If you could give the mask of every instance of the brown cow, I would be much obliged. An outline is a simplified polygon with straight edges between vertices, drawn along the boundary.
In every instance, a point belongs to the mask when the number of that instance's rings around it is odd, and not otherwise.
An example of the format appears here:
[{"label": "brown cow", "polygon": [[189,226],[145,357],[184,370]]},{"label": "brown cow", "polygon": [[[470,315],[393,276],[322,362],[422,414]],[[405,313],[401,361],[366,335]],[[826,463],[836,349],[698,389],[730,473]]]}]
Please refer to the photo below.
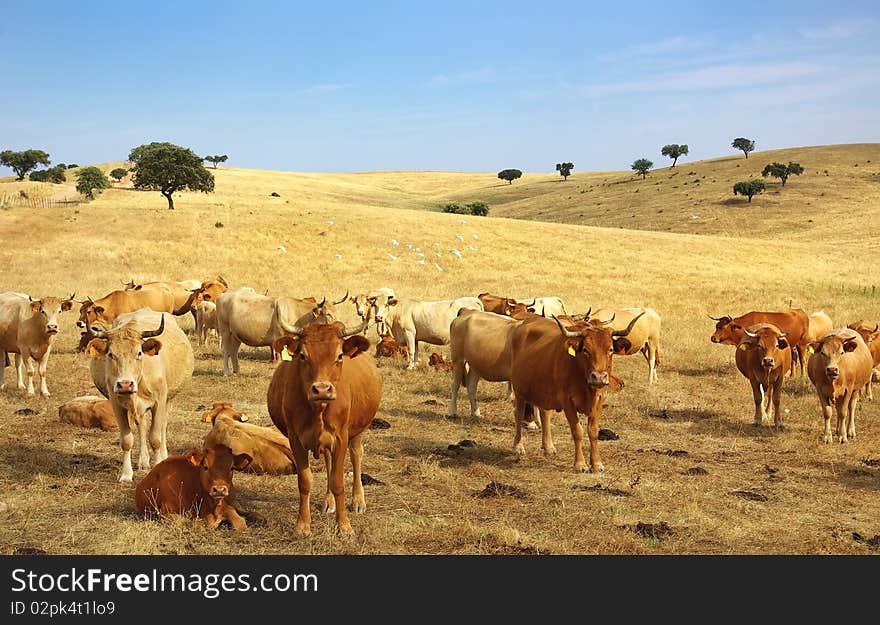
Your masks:
[{"label": "brown cow", "polygon": [[149,289],[132,290],[128,291],[120,290],[113,291],[104,297],[94,301],[89,298],[83,301],[79,312],[80,318],[76,326],[88,330],[95,326],[102,330],[109,328],[117,317],[122,314],[136,311],[142,308],[148,308],[157,312],[174,313],[174,298],[171,291],[163,286]]},{"label": "brown cow", "polygon": [[832,442],[831,417],[835,407],[837,414],[837,432],[840,443],[846,443],[849,438],[854,438],[856,433],[855,422],[855,414],[860,392],[871,378],[873,362],[870,351],[858,332],[847,327],[834,330],[809,346],[812,354],[808,363],[808,373],[810,379],[816,388],[825,423],[823,441],[827,444]]},{"label": "brown cow", "polygon": [[250,423],[246,414],[234,409],[229,402],[215,402],[211,410],[204,413],[203,417],[206,422],[210,422],[213,426],[203,442],[203,447],[208,448],[217,445],[226,445],[236,454],[246,453],[253,458],[246,471],[261,474],[289,474],[294,473],[293,457],[288,439],[275,427],[263,427]]},{"label": "brown cow", "polygon": [[348,329],[340,322],[314,323],[275,340],[274,349],[282,354],[282,362],[275,370],[267,394],[268,409],[273,422],[289,438],[295,461],[300,499],[296,533],[309,534],[311,519],[309,505],[312,476],[308,460],[309,450],[316,458],[323,456],[327,468],[328,488],[323,508],[326,513],[335,511],[338,531],[342,534],[353,534],[344,499],[344,463],[346,451],[350,450],[353,475],[352,509],[357,513],[365,511],[366,506],[361,477],[361,465],[363,454],[362,436],[376,414],[381,398],[381,384],[373,358],[365,353],[370,347],[369,341],[360,334],[368,325],[369,317],[358,327]]},{"label": "brown cow", "polygon": [[409,358],[409,353],[407,345],[400,345],[393,337],[390,333],[381,335],[379,341],[376,345],[376,358],[383,357],[391,357],[400,355],[407,359]]},{"label": "brown cow", "polygon": [[866,344],[871,354],[874,370],[871,377],[865,387],[865,390],[868,400],[873,400],[872,384],[875,377],[879,374],[877,370],[880,365],[880,333],[880,324],[860,320],[849,325],[848,327],[858,332]]},{"label": "brown cow", "polygon": [[555,316],[552,321],[538,317],[520,322],[511,332],[512,357],[511,380],[515,397],[516,432],[514,442],[514,451],[522,456],[525,452],[522,440],[522,421],[535,407],[540,409],[545,451],[551,448],[549,410],[564,411],[570,427],[575,450],[575,471],[586,471],[587,467],[582,450],[583,430],[578,419],[578,413],[587,414],[590,446],[590,469],[595,472],[604,471],[598,448],[599,421],[607,388],[616,381],[611,372],[613,352],[628,351],[630,345],[626,337],[641,316],[636,316],[624,330],[612,330],[602,324],[584,323],[576,325],[574,330],[566,329]]},{"label": "brown cow", "polygon": [[[54,297],[47,297],[34,301],[29,295],[13,292],[1,292],[0,297],[0,352],[4,357],[0,371],[0,390],[4,387],[4,368],[9,365],[9,353],[15,353],[18,388],[22,390],[27,389],[28,395],[35,395],[34,376],[38,372],[40,376],[40,392],[43,397],[50,397],[46,379],[48,361],[54,339],[59,330],[58,317],[61,312],[71,310],[73,295],[65,300]],[[24,373],[26,369],[28,376],[27,388],[24,383]]]},{"label": "brown cow", "polygon": [[804,360],[808,343],[809,331],[809,319],[805,311],[801,309],[790,309],[785,311],[765,312],[752,311],[735,318],[728,315],[717,318],[709,317],[717,322],[715,330],[709,339],[714,343],[737,346],[743,338],[745,328],[760,323],[768,323],[777,327],[780,331],[785,332],[787,340],[792,348],[792,372],[793,374],[795,362],[800,362],[801,375],[804,371]]},{"label": "brown cow", "polygon": [[762,323],[745,328],[744,336],[737,349],[735,359],[738,370],[750,381],[755,405],[754,423],[759,426],[763,424],[764,417],[773,417],[776,429],[780,431],[784,427],[780,405],[780,395],[785,375],[791,366],[791,350],[784,333],[771,324]]},{"label": "brown cow", "polygon": [[528,304],[516,300],[512,298],[493,295],[487,292],[479,295],[478,298],[483,304],[485,312],[490,312],[511,317],[515,315],[522,315],[526,313],[535,313],[535,300]]},{"label": "brown cow", "polygon": [[451,371],[453,366],[451,361],[447,360],[440,354],[436,352],[432,352],[429,358],[428,362],[429,366],[439,371]]},{"label": "brown cow", "polygon": [[71,400],[58,407],[59,421],[86,428],[99,428],[105,431],[118,431],[118,426],[112,404],[110,401],[101,396],[82,396]]},{"label": "brown cow", "polygon": [[228,446],[216,445],[203,450],[193,450],[182,456],[170,456],[156,465],[135,488],[135,501],[138,512],[146,516],[157,514],[161,517],[180,515],[198,517],[211,529],[215,528],[224,520],[229,521],[233,528],[240,531],[247,529],[246,521],[235,508],[233,501],[232,470],[244,470],[252,462],[249,454],[234,454]]}]

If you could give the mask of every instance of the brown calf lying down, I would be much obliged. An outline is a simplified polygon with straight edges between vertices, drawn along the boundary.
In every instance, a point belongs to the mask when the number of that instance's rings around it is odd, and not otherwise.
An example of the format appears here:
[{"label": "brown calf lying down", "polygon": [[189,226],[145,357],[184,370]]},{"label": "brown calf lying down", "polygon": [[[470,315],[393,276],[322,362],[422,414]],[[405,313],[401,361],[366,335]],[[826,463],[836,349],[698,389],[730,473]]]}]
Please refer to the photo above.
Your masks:
[{"label": "brown calf lying down", "polygon": [[236,530],[247,530],[247,523],[232,504],[233,494],[232,469],[243,470],[251,463],[251,457],[246,454],[234,455],[229,447],[218,445],[202,450],[193,450],[182,456],[170,456],[153,467],[135,489],[135,501],[138,512],[144,515],[158,515],[164,518],[174,515],[192,516],[203,520],[211,530],[216,527],[226,519]]},{"label": "brown calf lying down", "polygon": [[118,431],[118,426],[111,402],[101,396],[82,396],[69,401],[59,406],[58,412],[60,421],[81,427],[90,428],[99,428],[105,431]]},{"label": "brown calf lying down", "polygon": [[452,362],[448,360],[444,359],[442,355],[434,351],[429,358],[429,366],[430,366],[437,370],[447,371],[451,371],[453,367]]},{"label": "brown calf lying down", "polygon": [[204,421],[214,423],[203,444],[206,449],[216,445],[227,445],[234,454],[248,454],[252,460],[246,471],[261,474],[291,474],[296,472],[288,438],[275,427],[264,427],[246,422],[247,415],[234,409],[229,402],[215,402],[211,410],[204,413]]},{"label": "brown calf lying down", "polygon": [[393,338],[391,334],[380,335],[380,339],[376,346],[375,358],[384,357],[391,357],[400,355],[407,359],[409,358],[409,351],[407,345],[401,345]]}]

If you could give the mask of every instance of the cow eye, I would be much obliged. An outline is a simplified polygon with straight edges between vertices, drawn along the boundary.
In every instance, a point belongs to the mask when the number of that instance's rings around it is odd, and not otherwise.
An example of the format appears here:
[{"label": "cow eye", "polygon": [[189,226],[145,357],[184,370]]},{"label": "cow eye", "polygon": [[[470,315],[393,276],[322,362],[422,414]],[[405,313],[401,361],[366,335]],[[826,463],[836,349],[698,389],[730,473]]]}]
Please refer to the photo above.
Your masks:
[{"label": "cow eye", "polygon": [[115,354],[111,352],[107,352],[107,357],[112,360],[113,359],[115,359]]},{"label": "cow eye", "polygon": [[343,358],[343,354],[341,353],[340,353],[337,358],[337,362],[342,362]]},{"label": "cow eye", "polygon": [[140,349],[137,354],[137,358],[140,359],[142,358],[143,353]]},{"label": "cow eye", "polygon": [[301,361],[306,361],[307,359],[305,354],[301,352],[299,356]]}]

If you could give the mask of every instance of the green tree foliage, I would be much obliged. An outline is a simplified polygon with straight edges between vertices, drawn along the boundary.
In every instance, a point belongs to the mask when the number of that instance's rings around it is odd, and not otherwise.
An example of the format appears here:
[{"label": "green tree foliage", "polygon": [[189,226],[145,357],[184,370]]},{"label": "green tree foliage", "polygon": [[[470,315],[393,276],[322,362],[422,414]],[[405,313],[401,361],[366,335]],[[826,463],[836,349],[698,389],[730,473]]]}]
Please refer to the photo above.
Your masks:
[{"label": "green tree foliage", "polygon": [[649,170],[653,167],[653,162],[645,158],[642,158],[635,160],[631,166],[632,170],[642,175],[644,180]]},{"label": "green tree foliage", "polygon": [[804,171],[803,167],[798,163],[791,162],[787,165],[778,162],[774,162],[769,164],[763,169],[762,174],[763,177],[772,176],[780,179],[783,187],[784,187],[790,175],[801,175]]},{"label": "green tree foliage", "polygon": [[447,213],[464,215],[487,216],[489,212],[489,207],[487,203],[483,201],[475,201],[464,205],[453,202],[448,203],[443,207],[442,212]]},{"label": "green tree foliage", "polygon": [[110,176],[118,183],[124,177],[128,174],[128,170],[124,168],[115,168],[110,172]]},{"label": "green tree foliage", "polygon": [[203,160],[213,163],[213,168],[216,169],[218,163],[224,162],[228,160],[228,155],[208,155],[210,156],[205,156]]},{"label": "green tree foliage", "polygon": [[110,182],[104,173],[96,167],[90,166],[81,169],[77,174],[77,179],[76,190],[90,200],[94,199],[96,193],[100,193],[105,189],[110,187]]},{"label": "green tree foliage", "polygon": [[77,164],[68,164],[67,167],[67,169],[77,168],[80,166]]},{"label": "green tree foliage", "polygon": [[15,151],[7,150],[0,152],[0,165],[6,166],[12,169],[16,174],[19,181],[24,179],[25,175],[34,170],[39,165],[44,165],[48,166],[50,162],[49,154],[42,150],[31,149],[22,151]]},{"label": "green tree foliage", "polygon": [[747,160],[749,153],[755,150],[755,141],[747,138],[740,137],[733,140],[731,147],[737,150],[743,151]]},{"label": "green tree foliage", "polygon": [[688,154],[689,149],[687,144],[669,144],[662,147],[661,152],[662,155],[674,159],[671,167],[675,167],[678,158]]},{"label": "green tree foliage", "polygon": [[446,204],[443,208],[443,213],[460,214],[470,214],[469,210],[466,206],[453,202],[451,202]]},{"label": "green tree foliage", "polygon": [[574,164],[570,162],[565,162],[561,163],[556,163],[556,172],[557,170],[566,182],[567,177],[571,175],[571,170],[574,169]]},{"label": "green tree foliage", "polygon": [[500,179],[508,181],[511,185],[513,181],[522,177],[522,171],[517,169],[506,169],[498,172],[497,177]]},{"label": "green tree foliage", "polygon": [[29,180],[37,182],[49,182],[59,184],[66,181],[65,169],[63,165],[55,165],[57,166],[44,170],[39,170],[32,172],[29,176]]},{"label": "green tree foliage", "polygon": [[133,148],[129,155],[129,161],[133,163],[133,187],[139,189],[158,190],[167,200],[169,209],[174,209],[173,193],[183,189],[208,193],[214,191],[214,177],[203,165],[203,159],[189,149],[166,142],[159,143],[155,142]]},{"label": "green tree foliage", "polygon": [[489,212],[489,207],[487,203],[483,201],[475,201],[468,204],[467,207],[469,210],[470,214],[477,216],[487,216]]},{"label": "green tree foliage", "polygon": [[748,202],[750,203],[754,195],[762,193],[766,187],[765,182],[759,179],[755,179],[750,181],[741,181],[734,184],[733,189],[734,195],[742,195],[748,197]]}]

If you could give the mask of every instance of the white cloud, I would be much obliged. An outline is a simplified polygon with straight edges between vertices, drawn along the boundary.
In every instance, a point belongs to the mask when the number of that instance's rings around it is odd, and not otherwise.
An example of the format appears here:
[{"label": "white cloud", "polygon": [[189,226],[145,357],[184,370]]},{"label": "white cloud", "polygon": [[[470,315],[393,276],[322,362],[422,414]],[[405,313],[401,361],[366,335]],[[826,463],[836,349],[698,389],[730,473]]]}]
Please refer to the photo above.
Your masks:
[{"label": "white cloud", "polygon": [[800,33],[805,39],[820,41],[832,41],[849,39],[866,35],[878,30],[878,24],[877,20],[871,19],[864,19],[860,20],[852,19],[850,20],[840,21],[824,26],[801,30]]}]

